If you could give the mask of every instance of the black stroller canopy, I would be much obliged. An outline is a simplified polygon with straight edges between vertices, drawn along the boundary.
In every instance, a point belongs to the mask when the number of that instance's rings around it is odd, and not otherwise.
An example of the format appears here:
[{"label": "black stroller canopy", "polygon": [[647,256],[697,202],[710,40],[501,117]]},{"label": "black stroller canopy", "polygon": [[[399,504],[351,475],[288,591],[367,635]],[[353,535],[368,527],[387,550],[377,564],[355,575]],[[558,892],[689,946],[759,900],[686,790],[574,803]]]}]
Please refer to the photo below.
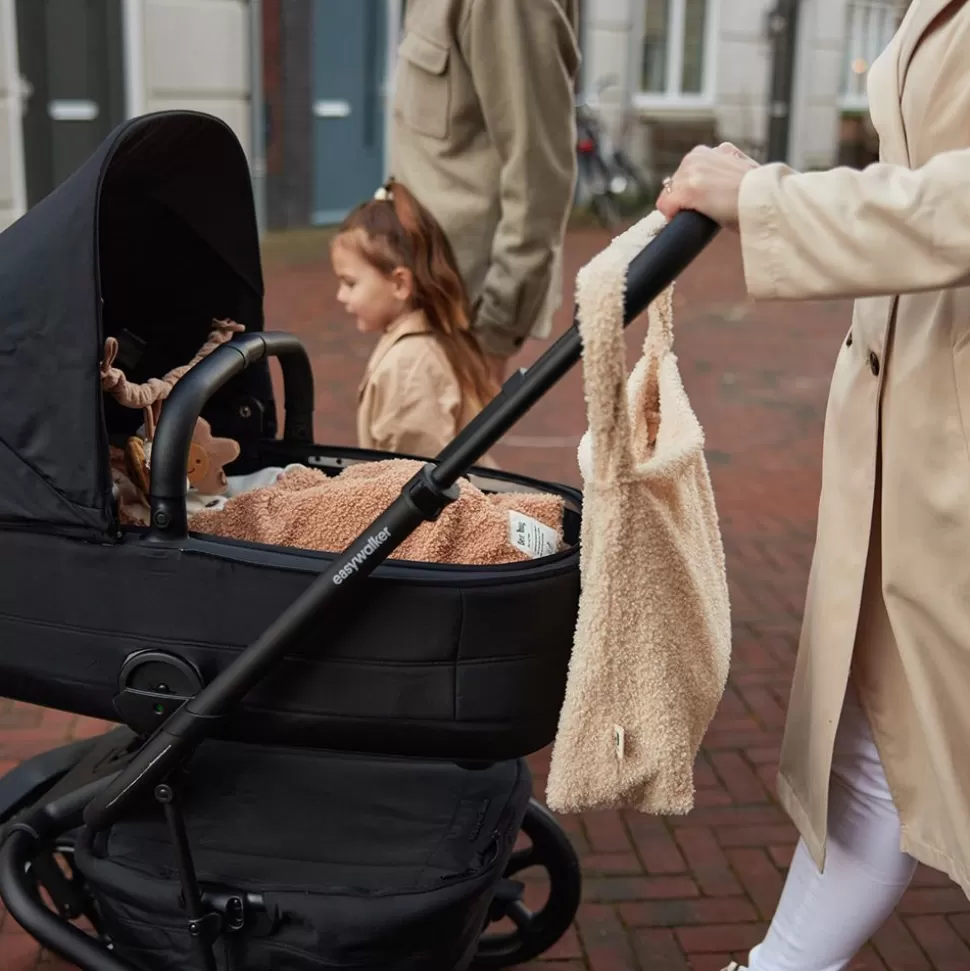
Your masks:
[{"label": "black stroller canopy", "polygon": [[[122,439],[139,427],[143,416],[102,397],[98,370],[106,336],[119,338],[118,365],[137,383],[188,362],[205,340],[213,318],[233,317],[250,331],[262,330],[263,281],[249,171],[243,150],[231,129],[213,116],[179,111],[145,116],[120,125],[80,169],[0,236],[0,383],[6,399],[0,413],[0,525],[36,523],[62,530],[107,531],[112,522],[108,434]],[[247,384],[259,383],[258,398],[272,401],[266,368],[247,375]]]}]

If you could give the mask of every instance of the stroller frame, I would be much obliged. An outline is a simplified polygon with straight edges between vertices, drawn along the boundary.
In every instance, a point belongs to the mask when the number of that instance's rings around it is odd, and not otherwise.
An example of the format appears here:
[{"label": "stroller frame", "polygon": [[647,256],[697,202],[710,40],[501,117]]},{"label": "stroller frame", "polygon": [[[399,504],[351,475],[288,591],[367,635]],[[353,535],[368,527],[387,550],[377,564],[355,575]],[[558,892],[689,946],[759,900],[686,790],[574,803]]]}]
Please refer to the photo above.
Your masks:
[{"label": "stroller frame", "polygon": [[[581,358],[581,339],[575,322],[529,369],[522,369],[508,379],[497,397],[430,463],[425,464],[403,489],[400,495],[238,659],[160,726],[131,763],[96,796],[84,810],[85,824],[101,829],[117,820],[134,800],[163,781],[211,731],[211,721],[222,717],[273,667],[302,628],[361,582],[424,522],[434,521],[458,495],[457,481]],[[298,343],[290,335],[264,334],[239,337],[200,363],[179,382],[168,401],[153,445],[153,465],[164,473],[153,477],[151,496],[151,534],[162,542],[187,536],[185,458],[196,421],[205,402],[232,377],[262,357],[293,354]],[[629,267],[624,319],[626,325],[638,316],[714,237],[713,223],[694,213],[684,213],[661,232],[649,248],[643,250]]]},{"label": "stroller frame", "polygon": [[[212,735],[220,720],[278,663],[299,633],[369,576],[420,524],[435,520],[458,495],[458,480],[581,358],[581,340],[575,324],[534,363],[508,379],[497,397],[431,462],[424,465],[395,500],[239,657],[194,695],[171,699],[180,704],[132,754],[138,737],[122,727],[95,741],[52,753],[44,780],[55,784],[0,831],[0,896],[12,916],[39,942],[86,971],[133,971],[109,949],[68,922],[80,905],[71,895],[69,882],[50,872],[36,873],[63,905],[57,916],[42,901],[28,873],[33,860],[82,822],[94,831],[106,829],[149,793],[162,805],[175,854],[188,926],[203,969],[216,969],[213,940],[259,900],[236,897],[218,902],[199,888],[179,800],[179,772],[200,743]],[[187,537],[185,467],[192,431],[204,406],[229,380],[265,357],[280,357],[285,376],[310,370],[300,342],[287,334],[265,333],[239,336],[203,360],[180,381],[167,401],[154,441],[148,542],[170,543]],[[698,256],[717,232],[717,225],[698,213],[680,213],[629,265],[624,320],[627,326]],[[288,434],[307,438],[305,401],[287,409]],[[529,915],[511,893],[502,912],[518,923]],[[553,819],[535,803],[530,811],[537,828]],[[500,885],[494,900],[501,910],[504,889]],[[578,905],[578,893],[564,907]]]}]

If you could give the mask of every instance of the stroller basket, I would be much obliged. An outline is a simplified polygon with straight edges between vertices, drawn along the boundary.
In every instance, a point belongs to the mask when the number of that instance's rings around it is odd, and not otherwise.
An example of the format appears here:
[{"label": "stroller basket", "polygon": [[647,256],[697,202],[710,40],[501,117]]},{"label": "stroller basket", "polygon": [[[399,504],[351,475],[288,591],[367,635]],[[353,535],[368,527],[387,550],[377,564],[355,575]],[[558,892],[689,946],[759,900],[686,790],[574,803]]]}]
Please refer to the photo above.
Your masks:
[{"label": "stroller basket", "polygon": [[[219,874],[208,845],[191,857],[193,797],[178,781],[191,772],[206,738],[244,769],[256,746],[272,746],[327,766],[321,748],[350,754],[336,758],[439,760],[444,794],[491,786],[481,814],[462,850],[443,856],[456,919],[466,923],[455,953],[428,959],[427,968],[466,967],[487,902],[503,869],[526,864],[510,854],[519,821],[539,818],[536,835],[556,827],[524,802],[527,772],[515,761],[552,741],[563,695],[579,592],[578,548],[581,496],[574,490],[473,466],[581,357],[578,327],[571,327],[533,366],[510,377],[498,395],[435,460],[422,465],[392,503],[345,550],[331,554],[237,542],[188,533],[186,508],[188,448],[199,416],[241,445],[238,472],[298,461],[332,471],[384,456],[312,442],[312,377],[304,348],[289,335],[263,333],[259,248],[245,158],[229,128],[209,116],[169,111],[122,125],[76,174],[0,237],[0,336],[15,352],[0,355],[0,382],[23,391],[23,401],[0,414],[0,524],[9,580],[0,591],[0,683],[6,696],[123,721],[133,730],[102,758],[81,762],[0,834],[0,894],[14,918],[46,945],[88,971],[132,971],[123,958],[49,911],[25,884],[32,859],[78,829],[77,858],[109,917],[130,906],[151,914],[153,894],[175,875],[180,891],[164,898],[184,914],[203,968],[217,968],[206,923]],[[565,551],[527,563],[485,568],[438,566],[390,559],[403,541],[455,501],[464,475],[487,491],[555,492],[565,501]],[[199,346],[211,320],[231,316],[247,331],[211,353],[180,380],[165,403],[152,446],[149,526],[118,528],[107,461],[109,435],[132,434],[134,419],[100,394],[97,373],[105,337],[117,337],[126,372],[139,382],[178,366]],[[702,251],[717,227],[694,212],[679,215],[628,267],[625,320],[629,324]],[[130,872],[115,864],[156,825],[143,812],[153,796],[170,838],[173,856],[151,862],[136,849]],[[283,364],[286,418],[279,440],[267,361],[274,356]],[[506,887],[507,912],[522,933],[543,923]],[[568,887],[564,913],[578,904],[574,864],[553,838]],[[119,887],[142,865],[151,871],[134,901],[118,904]],[[555,920],[514,956],[526,961],[563,931]],[[41,378],[54,368],[62,384],[55,398]],[[499,944],[488,967],[499,967],[512,951]],[[268,893],[289,891],[267,871]],[[65,287],[48,278],[52,266],[63,268]],[[436,896],[428,914],[453,905]],[[296,907],[294,920],[321,924]],[[133,924],[115,924],[120,943]],[[385,965],[373,954],[361,966]]]}]

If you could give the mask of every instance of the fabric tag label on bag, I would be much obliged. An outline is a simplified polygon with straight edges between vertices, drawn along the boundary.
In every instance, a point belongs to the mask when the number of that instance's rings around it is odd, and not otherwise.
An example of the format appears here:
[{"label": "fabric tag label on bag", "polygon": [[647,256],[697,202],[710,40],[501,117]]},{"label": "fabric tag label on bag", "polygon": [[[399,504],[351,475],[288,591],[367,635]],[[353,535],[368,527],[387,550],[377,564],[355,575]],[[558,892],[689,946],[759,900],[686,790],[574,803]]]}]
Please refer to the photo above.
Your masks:
[{"label": "fabric tag label on bag", "polygon": [[614,742],[617,759],[621,761],[624,759],[625,753],[625,730],[620,726],[614,724]]},{"label": "fabric tag label on bag", "polygon": [[558,535],[556,531],[548,526],[532,518],[511,510],[509,510],[509,538],[512,546],[534,559],[555,554],[558,549]]}]

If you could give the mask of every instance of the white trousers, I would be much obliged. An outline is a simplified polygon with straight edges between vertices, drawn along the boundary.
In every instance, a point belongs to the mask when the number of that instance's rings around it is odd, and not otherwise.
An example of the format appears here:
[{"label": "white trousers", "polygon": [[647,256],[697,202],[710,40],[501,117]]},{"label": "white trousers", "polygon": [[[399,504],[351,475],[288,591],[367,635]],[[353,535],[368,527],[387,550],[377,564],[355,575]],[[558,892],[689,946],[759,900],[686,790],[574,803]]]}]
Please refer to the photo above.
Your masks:
[{"label": "white trousers", "polygon": [[850,682],[835,742],[828,819],[828,837],[824,872],[820,874],[803,841],[797,846],[780,901],[765,940],[751,951],[748,971],[842,971],[871,936],[891,914],[914,875],[917,861],[900,851],[900,822],[866,717]]}]

